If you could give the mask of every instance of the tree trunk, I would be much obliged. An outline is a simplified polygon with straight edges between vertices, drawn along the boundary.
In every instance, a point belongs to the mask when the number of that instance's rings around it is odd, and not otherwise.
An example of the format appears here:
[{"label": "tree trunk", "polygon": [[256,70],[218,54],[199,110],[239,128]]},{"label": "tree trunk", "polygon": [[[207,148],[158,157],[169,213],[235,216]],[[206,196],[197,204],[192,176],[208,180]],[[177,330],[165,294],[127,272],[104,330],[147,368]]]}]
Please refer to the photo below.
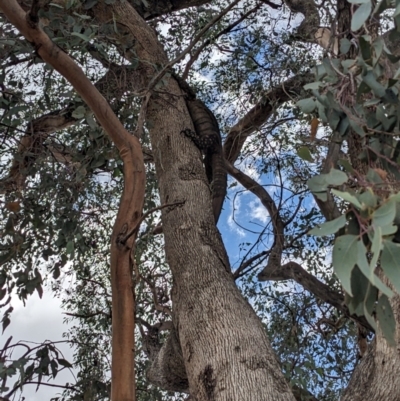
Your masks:
[{"label": "tree trunk", "polygon": [[[280,369],[279,364],[270,346],[265,330],[257,316],[239,292],[231,276],[228,259],[218,231],[214,224],[209,190],[198,149],[187,139],[180,135],[181,130],[192,125],[182,97],[173,97],[168,104],[160,99],[149,104],[149,115],[153,124],[151,135],[162,204],[185,200],[183,207],[163,211],[162,219],[164,228],[166,256],[173,275],[174,286],[172,295],[174,324],[180,344],[189,382],[190,394],[197,400],[289,400],[294,399]],[[171,79],[168,92],[173,93],[179,89]]]},{"label": "tree trunk", "polygon": [[351,379],[348,387],[344,392],[341,401],[353,401],[370,400],[377,401],[400,400],[400,356],[399,352],[400,330],[400,296],[396,295],[391,300],[391,304],[396,320],[396,347],[390,347],[379,329],[367,352],[362,358],[359,364],[356,368]]},{"label": "tree trunk", "polygon": [[[200,152],[190,140],[179,133],[186,128],[194,129],[183,95],[176,81],[171,77],[160,92],[153,91],[147,107],[146,120],[149,127],[160,192],[161,204],[185,202],[182,206],[162,209],[162,218],[166,256],[173,275],[173,320],[187,374],[191,396],[198,401],[215,400],[263,400],[286,401],[294,399],[267,338],[267,334],[256,314],[242,296],[233,281],[227,256],[219,233],[214,223],[209,185],[202,164]],[[107,18],[110,12],[136,38],[136,55],[145,66],[166,65],[167,59],[153,31],[127,2],[122,1],[101,10],[102,18]],[[144,82],[148,83],[156,72],[153,68],[144,67],[141,71],[145,76]]]}]

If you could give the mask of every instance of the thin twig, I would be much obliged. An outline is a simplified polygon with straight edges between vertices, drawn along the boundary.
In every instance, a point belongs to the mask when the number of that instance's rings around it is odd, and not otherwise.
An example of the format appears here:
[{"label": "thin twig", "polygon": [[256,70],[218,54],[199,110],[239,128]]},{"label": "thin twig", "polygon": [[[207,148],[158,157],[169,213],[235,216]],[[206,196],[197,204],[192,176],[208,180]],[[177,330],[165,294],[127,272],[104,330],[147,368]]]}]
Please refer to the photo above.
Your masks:
[{"label": "thin twig", "polygon": [[230,11],[233,7],[237,5],[241,0],[234,0],[231,4],[224,9],[215,17],[198,33],[194,39],[186,49],[179,55],[174,59],[167,64],[150,82],[147,90],[151,91],[154,87],[170,68],[175,64],[184,58],[193,48],[202,37],[207,30],[211,27]]},{"label": "thin twig", "polygon": [[[207,46],[211,43],[211,39],[207,39],[196,51],[187,64],[183,73],[182,76],[183,79],[186,80],[188,76],[190,69],[195,61],[197,60],[200,54],[204,49]],[[236,21],[229,25],[224,29],[217,34],[213,39],[215,40],[221,36],[225,34],[230,32],[231,30],[245,19],[251,14],[257,10],[263,5],[259,4],[253,8],[246,13],[240,18]]]},{"label": "thin twig", "polygon": [[121,239],[121,243],[126,243],[126,242],[138,229],[143,221],[151,214],[166,207],[181,205],[185,203],[185,201],[178,201],[178,202],[167,204],[162,205],[154,208],[143,214],[141,218],[138,222],[126,235],[126,236]]}]

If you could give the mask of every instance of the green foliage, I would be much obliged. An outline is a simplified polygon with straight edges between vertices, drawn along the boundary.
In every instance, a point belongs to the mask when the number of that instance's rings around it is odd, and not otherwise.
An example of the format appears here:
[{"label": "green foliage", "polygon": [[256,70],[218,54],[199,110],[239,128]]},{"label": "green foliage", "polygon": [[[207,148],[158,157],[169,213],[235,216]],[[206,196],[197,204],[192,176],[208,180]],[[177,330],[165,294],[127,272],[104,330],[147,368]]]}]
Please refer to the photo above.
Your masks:
[{"label": "green foliage", "polygon": [[[358,51],[352,51],[352,44],[346,37],[340,41],[340,52],[348,57],[343,60],[325,60],[315,68],[316,83],[308,87],[314,96],[298,103],[303,112],[310,113],[317,109],[322,120],[347,140],[352,136],[359,136],[359,143],[364,145],[359,150],[358,158],[362,167],[354,174],[356,166],[346,165],[350,180],[334,183],[326,179],[326,175],[315,176],[307,182],[310,189],[320,200],[327,201],[327,190],[337,196],[343,205],[348,205],[344,215],[311,231],[315,235],[326,235],[337,234],[332,256],[335,272],[347,293],[351,298],[350,302],[353,310],[366,316],[369,322],[373,323],[373,314],[378,319],[381,329],[390,343],[394,344],[393,332],[394,318],[388,300],[394,293],[375,274],[381,268],[393,287],[399,292],[399,248],[397,235],[399,219],[398,187],[392,185],[400,176],[399,162],[398,111],[400,85],[397,73],[388,77],[387,65],[398,61],[385,44],[382,38],[360,32],[357,37],[359,46]],[[351,29],[358,32],[371,16],[372,4],[370,0],[348,0],[358,6],[352,17]],[[380,14],[393,5],[388,1],[382,1],[374,11]],[[367,290],[362,282],[356,281],[361,273],[367,280]],[[350,85],[351,89],[343,97],[343,85]],[[394,29],[391,35],[398,40],[398,32]],[[384,294],[377,299],[377,290]],[[396,19],[396,10],[393,16]]]},{"label": "green foliage", "polygon": [[[282,261],[297,260],[310,272],[339,293],[341,288],[333,271],[347,293],[346,300],[351,312],[366,317],[371,326],[376,327],[375,317],[388,342],[393,342],[392,287],[399,291],[399,256],[400,193],[386,184],[385,175],[399,179],[398,165],[400,160],[398,101],[399,73],[386,80],[385,64],[397,61],[380,39],[362,32],[357,36],[358,48],[347,37],[340,40],[340,58],[327,57],[315,65],[315,81],[305,86],[306,93],[293,110],[296,99],[276,109],[271,119],[246,141],[239,160],[240,166],[253,172],[273,196],[285,226],[285,247]],[[6,330],[12,318],[12,298],[17,296],[24,300],[36,291],[40,294],[45,283],[50,284],[56,294],[63,297],[63,307],[71,314],[66,339],[74,348],[73,364],[77,379],[59,398],[64,400],[108,399],[110,380],[111,305],[109,267],[109,241],[122,187],[122,166],[118,154],[80,98],[75,95],[69,84],[35,56],[29,43],[21,39],[10,25],[2,20],[4,38],[0,40],[3,60],[0,70],[1,152],[1,179],[6,179],[14,156],[28,173],[24,192],[10,191],[2,201],[0,229],[4,234],[0,252],[0,300],[4,305],[2,328]],[[236,198],[248,205],[254,201],[240,186],[232,183],[224,213],[232,212],[229,228],[222,226],[233,268],[237,268],[254,259],[239,276],[239,287],[263,321],[289,381],[312,392],[322,401],[336,400],[349,379],[356,358],[355,327],[338,312],[292,282],[260,284],[255,282],[256,270],[262,268],[274,243],[273,223],[264,209],[260,218],[248,208],[236,211]],[[311,45],[297,42],[282,27],[282,16],[262,3],[244,2],[210,29],[193,51],[208,42],[189,74],[190,83],[216,114],[224,135],[252,107],[274,103],[268,96],[269,88],[281,85],[283,78],[307,71],[319,55]],[[81,2],[70,0],[63,6],[50,3],[40,14],[48,23],[45,29],[55,42],[79,62],[93,81],[97,83],[127,129],[135,130],[139,106],[129,82],[139,63],[128,34],[116,21],[100,25],[91,16],[97,0]],[[170,294],[172,280],[165,257],[163,239],[150,234],[159,221],[159,213],[153,213],[147,218],[140,231],[137,243],[136,263],[141,277],[136,286],[137,316],[150,326],[169,319],[160,309],[171,307]],[[197,8],[193,7],[162,17],[163,25],[152,22],[170,59],[185,49],[192,39],[226,4],[218,1]],[[47,344],[23,359],[11,356],[0,369],[0,378],[17,376],[19,386],[34,378],[54,378],[61,369],[71,366]],[[339,144],[355,132],[363,142],[359,149],[359,163],[374,163],[364,175],[344,157],[327,173],[318,175],[317,169],[326,156],[326,143],[332,141],[332,130]],[[52,133],[22,156],[16,150],[31,122],[47,114],[60,112],[71,123],[60,131]],[[136,334],[138,401],[181,399],[185,396],[160,391],[148,382],[145,374],[148,363],[138,329]],[[309,190],[321,201],[327,201],[329,193],[333,195],[343,215],[327,223],[309,195]],[[145,212],[160,204],[154,166],[146,165],[147,182]],[[368,23],[372,1],[353,1],[356,6],[351,27],[359,31]],[[303,113],[318,117],[321,122],[317,140],[305,142],[309,135],[309,120]],[[118,65],[118,80],[105,75],[109,66]],[[377,5],[379,14],[392,5],[388,0]],[[257,7],[230,32],[229,26]],[[152,149],[145,126],[143,146]],[[9,210],[14,201],[20,204],[19,210]],[[175,70],[182,71],[185,65],[177,65]],[[380,267],[390,282],[381,277]],[[60,155],[67,156],[68,161],[60,161]],[[148,1],[137,2],[146,8]]]},{"label": "green foliage", "polygon": [[[5,346],[1,351],[0,374],[1,385],[0,390],[1,394],[7,392],[11,395],[23,387],[25,383],[33,382],[37,383],[38,388],[44,379],[55,378],[62,370],[72,368],[71,364],[63,358],[61,353],[57,348],[56,344],[48,342],[35,347],[30,344],[21,342],[11,344],[11,336],[7,341]],[[11,355],[17,351],[18,352],[20,347],[24,349],[23,355],[17,359],[12,360]],[[7,382],[13,379],[13,385],[12,389],[7,386]]]}]

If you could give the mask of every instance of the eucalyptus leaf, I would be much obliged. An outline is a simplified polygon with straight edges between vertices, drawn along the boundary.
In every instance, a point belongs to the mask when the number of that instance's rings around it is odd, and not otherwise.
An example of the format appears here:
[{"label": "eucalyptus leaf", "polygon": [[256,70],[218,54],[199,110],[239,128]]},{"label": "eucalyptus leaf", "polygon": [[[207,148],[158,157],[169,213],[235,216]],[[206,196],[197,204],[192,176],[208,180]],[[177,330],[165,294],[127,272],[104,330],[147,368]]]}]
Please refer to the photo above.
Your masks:
[{"label": "eucalyptus leaf", "polygon": [[385,88],[377,81],[377,79],[372,71],[368,71],[366,75],[362,78],[364,83],[370,87],[372,91],[373,91],[375,95],[381,98],[385,96],[386,92]]},{"label": "eucalyptus leaf", "polygon": [[384,43],[382,38],[380,37],[378,37],[373,43],[373,47],[375,51],[375,54],[378,60],[381,57],[383,49]]},{"label": "eucalyptus leaf", "polygon": [[77,32],[72,32],[71,35],[74,36],[75,36],[87,42],[91,41],[89,40],[91,39],[87,36],[81,33]]},{"label": "eucalyptus leaf", "polygon": [[388,240],[383,240],[383,245],[384,247],[381,256],[381,266],[385,274],[394,286],[397,292],[400,293],[400,245]]},{"label": "eucalyptus leaf", "polygon": [[86,108],[83,106],[78,106],[72,113],[72,117],[76,119],[80,119],[85,117],[86,112]]},{"label": "eucalyptus leaf", "polygon": [[354,121],[353,121],[350,116],[349,121],[350,119],[350,126],[356,133],[362,137],[366,136],[365,135],[365,131]]},{"label": "eucalyptus leaf", "polygon": [[306,98],[308,99],[303,99],[297,102],[297,106],[305,113],[307,114],[312,112],[315,110],[316,104],[314,99],[312,98]]},{"label": "eucalyptus leaf", "polygon": [[370,168],[367,173],[366,177],[368,181],[374,184],[382,184],[383,182],[382,178],[381,177],[377,172],[375,169]]},{"label": "eucalyptus leaf", "polygon": [[393,221],[395,217],[396,213],[396,205],[394,200],[390,199],[389,201],[385,203],[381,206],[373,213],[372,218],[372,225],[377,226],[381,227],[390,225]]},{"label": "eucalyptus leaf", "polygon": [[373,255],[370,261],[370,270],[374,270],[377,264],[382,246],[382,231],[380,226],[376,227],[373,233],[370,233],[370,238],[372,238],[371,251]]},{"label": "eucalyptus leaf", "polygon": [[381,227],[382,232],[382,236],[387,236],[395,234],[397,232],[398,228],[397,226],[390,224],[391,225]]},{"label": "eucalyptus leaf", "polygon": [[321,192],[325,191],[328,187],[328,184],[326,180],[326,176],[325,174],[321,174],[313,177],[307,181],[307,184],[309,188],[312,192]]},{"label": "eucalyptus leaf", "polygon": [[317,82],[313,82],[305,85],[304,88],[306,90],[311,90],[315,89],[318,90],[322,85],[323,87],[323,83],[320,81],[315,81]]},{"label": "eucalyptus leaf", "polygon": [[337,186],[342,185],[346,182],[347,182],[348,178],[347,174],[342,171],[335,169],[331,169],[329,173],[327,174],[326,175],[325,179],[328,184],[331,185]]},{"label": "eucalyptus leaf", "polygon": [[374,194],[370,188],[367,188],[363,193],[359,195],[359,201],[363,204],[364,204],[370,208],[375,208],[377,205],[378,201],[378,197]]},{"label": "eucalyptus leaf", "polygon": [[358,31],[366,21],[371,13],[372,8],[372,4],[370,0],[366,1],[367,0],[364,0],[363,4],[354,12],[351,23],[351,30],[354,31]]},{"label": "eucalyptus leaf", "polygon": [[340,53],[343,54],[348,54],[346,53],[350,50],[351,44],[351,42],[346,38],[342,38],[340,41]]},{"label": "eucalyptus leaf", "polygon": [[346,171],[350,173],[354,173],[354,169],[351,165],[348,160],[344,159],[340,159],[338,162],[338,165],[342,166]]},{"label": "eucalyptus leaf", "polygon": [[313,160],[312,156],[308,147],[302,146],[304,147],[299,148],[297,151],[298,156],[302,159],[309,162],[313,162]]},{"label": "eucalyptus leaf", "polygon": [[392,298],[393,293],[374,273],[375,269],[371,269],[367,259],[367,250],[365,246],[361,240],[357,244],[357,249],[358,253],[357,258],[357,264],[360,270],[369,281],[373,285],[377,288],[383,293]]},{"label": "eucalyptus leaf", "polygon": [[71,255],[73,254],[74,250],[74,242],[72,241],[68,241],[68,242],[66,246],[66,254]]},{"label": "eucalyptus leaf", "polygon": [[345,226],[346,222],[346,217],[347,216],[343,215],[331,221],[326,222],[319,226],[314,228],[307,233],[310,235],[323,236],[330,235],[335,233],[341,228]]},{"label": "eucalyptus leaf", "polygon": [[400,2],[398,5],[397,3],[395,10],[393,14],[393,17],[399,16],[400,14]]},{"label": "eucalyptus leaf", "polygon": [[352,235],[343,235],[345,236],[338,237],[335,242],[332,255],[332,259],[335,272],[341,283],[344,289],[352,296],[351,283],[351,276],[352,270],[357,262],[357,258],[358,252],[357,248],[358,236]]},{"label": "eucalyptus leaf", "polygon": [[348,192],[344,192],[333,189],[331,190],[333,194],[343,199],[344,200],[349,202],[359,209],[362,209],[362,206],[358,199],[353,195]]},{"label": "eucalyptus leaf", "polygon": [[379,320],[379,326],[383,334],[389,345],[393,347],[396,345],[396,341],[395,337],[396,333],[396,322],[393,313],[393,311],[388,298],[386,295],[381,295],[378,301],[376,309],[377,317],[378,322]]},{"label": "eucalyptus leaf", "polygon": [[376,301],[378,294],[376,287],[369,285],[367,290],[367,294],[365,299],[364,302],[364,315],[368,322],[375,331],[377,330],[377,326],[375,320],[372,315],[372,312],[373,314],[376,303]]}]

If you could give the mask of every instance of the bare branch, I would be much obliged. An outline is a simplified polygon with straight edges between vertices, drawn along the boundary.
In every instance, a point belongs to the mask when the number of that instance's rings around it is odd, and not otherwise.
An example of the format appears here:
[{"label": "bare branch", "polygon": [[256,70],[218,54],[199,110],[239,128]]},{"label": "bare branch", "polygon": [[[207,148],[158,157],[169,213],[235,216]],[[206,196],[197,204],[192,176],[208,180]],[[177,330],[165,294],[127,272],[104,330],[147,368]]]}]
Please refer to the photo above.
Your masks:
[{"label": "bare branch", "polygon": [[[256,261],[258,261],[258,263],[261,263],[264,258],[270,254],[270,251],[263,251],[244,261],[239,267],[233,274],[233,276],[235,280],[240,277],[246,268],[250,266]],[[252,269],[254,268],[253,266]]]},{"label": "bare branch", "polygon": [[[232,176],[246,188],[258,197],[269,213],[273,226],[274,240],[274,244],[268,259],[268,266],[271,264],[280,266],[282,253],[284,244],[284,223],[280,216],[279,211],[273,199],[263,187],[250,177],[242,172],[226,161],[225,165],[228,173]],[[234,273],[238,275],[238,272]]]}]

